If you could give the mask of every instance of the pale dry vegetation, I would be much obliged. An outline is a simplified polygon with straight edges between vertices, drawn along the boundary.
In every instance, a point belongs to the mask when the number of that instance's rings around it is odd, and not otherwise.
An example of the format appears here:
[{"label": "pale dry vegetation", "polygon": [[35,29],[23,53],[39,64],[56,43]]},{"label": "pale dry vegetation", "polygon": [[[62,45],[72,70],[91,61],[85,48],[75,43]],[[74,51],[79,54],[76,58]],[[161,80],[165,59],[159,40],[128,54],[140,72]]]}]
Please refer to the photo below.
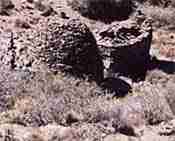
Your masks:
[{"label": "pale dry vegetation", "polygon": [[[128,136],[138,136],[142,132],[144,134],[145,128],[155,128],[163,122],[167,122],[175,118],[175,96],[174,92],[175,88],[175,79],[174,74],[175,70],[175,66],[173,61],[160,60],[156,58],[154,61],[150,59],[148,63],[152,63],[156,66],[151,66],[146,74],[145,80],[138,82],[134,82],[128,78],[116,78],[111,89],[110,81],[106,82],[106,86],[103,78],[103,83],[98,83],[85,77],[81,78],[69,73],[63,73],[58,70],[53,72],[47,67],[40,64],[36,70],[30,71],[18,69],[10,70],[0,66],[0,133],[7,129],[7,132],[13,130],[13,138],[17,138],[15,135],[17,130],[18,137],[23,132],[29,133],[27,130],[32,129],[45,128],[46,136],[50,136],[49,134],[52,128],[46,128],[53,125],[56,127],[70,128],[79,134],[80,141],[102,141],[106,135],[118,135],[119,132]],[[145,15],[152,18],[154,28],[152,49],[159,49],[159,54],[163,47],[167,50],[174,47],[174,34],[169,34],[170,30],[175,30],[175,2],[163,0],[134,0],[134,4],[132,0],[68,0],[68,5],[61,6],[58,4],[54,7],[55,1],[51,4],[56,12],[62,12],[63,17],[58,19],[66,18],[66,20],[77,17],[86,21],[90,29],[103,28],[99,25],[106,25],[116,20],[124,20],[131,16],[137,6],[135,1],[140,2],[141,6],[141,16]],[[31,14],[34,7],[30,5],[33,1],[29,1],[24,2],[21,9],[25,9],[24,15]],[[35,18],[41,23],[35,25],[41,26],[44,18],[48,21],[55,17],[51,15],[51,17],[42,17],[42,20]],[[119,85],[123,81],[127,84],[129,91]],[[160,34],[156,34],[159,27],[161,30],[168,29],[167,31]],[[67,38],[71,40],[69,44],[66,40],[64,43],[68,43],[68,47],[74,40],[72,36]],[[170,51],[170,55],[164,57],[174,57],[174,52]],[[29,139],[38,141],[42,139],[32,137]],[[4,16],[1,21],[5,24],[6,20],[3,21]],[[141,132],[136,130],[144,128]],[[31,24],[32,26],[27,28],[31,28],[36,24]],[[53,132],[60,134],[54,129]],[[23,27],[18,26],[18,30]],[[83,55],[87,51],[82,51]],[[49,140],[59,140],[59,138]],[[118,92],[117,94],[110,89]],[[162,54],[166,52],[163,49]],[[27,14],[28,7],[30,9]],[[80,11],[79,15],[76,11]],[[81,40],[86,44],[85,40]],[[125,91],[125,95],[121,94]],[[60,37],[60,42],[63,41]],[[22,29],[27,31],[29,29]],[[65,30],[62,31],[64,35]],[[52,50],[49,45],[48,48]],[[26,130],[22,131],[24,127]],[[67,11],[63,8],[66,7]],[[15,15],[15,9],[13,14]],[[71,17],[71,14],[75,15]],[[57,35],[57,32],[53,32]],[[138,140],[141,140],[139,136]]]},{"label": "pale dry vegetation", "polygon": [[[161,92],[159,95],[157,86],[146,85],[142,85],[135,88],[131,94],[124,98],[117,98],[111,93],[106,93],[94,82],[90,82],[87,80],[78,79],[71,76],[66,76],[62,73],[54,74],[48,71],[45,67],[43,70],[31,74],[27,72],[1,70],[1,95],[0,97],[3,103],[1,105],[0,123],[3,124],[7,123],[16,124],[29,127],[36,127],[45,126],[52,123],[65,126],[72,126],[78,129],[79,133],[90,137],[93,134],[99,134],[93,138],[101,138],[102,132],[99,127],[103,127],[103,130],[109,134],[119,131],[125,134],[135,135],[135,126],[139,127],[146,124],[156,124],[173,118],[170,108],[164,96]],[[90,132],[88,131],[92,128],[97,129]]]},{"label": "pale dry vegetation", "polygon": [[155,6],[146,6],[143,11],[150,17],[152,18],[154,27],[158,28],[161,27],[168,29],[174,29],[175,27],[175,9],[171,7],[164,8]]}]

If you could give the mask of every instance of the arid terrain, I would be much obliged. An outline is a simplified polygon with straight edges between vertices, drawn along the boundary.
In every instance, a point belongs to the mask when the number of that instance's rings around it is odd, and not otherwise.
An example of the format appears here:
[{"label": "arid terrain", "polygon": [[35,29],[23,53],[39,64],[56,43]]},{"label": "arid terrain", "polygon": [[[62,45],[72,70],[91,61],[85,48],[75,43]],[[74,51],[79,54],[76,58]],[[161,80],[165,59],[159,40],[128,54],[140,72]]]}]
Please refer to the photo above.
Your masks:
[{"label": "arid terrain", "polygon": [[175,141],[175,0],[0,0],[0,141]]}]

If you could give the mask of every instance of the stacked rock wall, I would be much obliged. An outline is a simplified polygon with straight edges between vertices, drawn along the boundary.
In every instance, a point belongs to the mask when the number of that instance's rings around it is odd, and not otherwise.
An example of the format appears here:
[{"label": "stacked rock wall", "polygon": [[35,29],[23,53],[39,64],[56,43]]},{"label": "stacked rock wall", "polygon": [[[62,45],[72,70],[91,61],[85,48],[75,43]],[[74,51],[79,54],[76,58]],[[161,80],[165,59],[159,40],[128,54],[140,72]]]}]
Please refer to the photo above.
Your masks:
[{"label": "stacked rock wall", "polygon": [[69,20],[66,22],[62,24],[57,21],[51,21],[48,25],[47,38],[47,42],[46,46],[42,51],[43,60],[51,69],[56,70],[62,69],[77,76],[80,76],[87,75],[91,78],[97,80],[95,81],[100,82],[103,78],[103,65],[96,42],[96,41],[93,35],[87,26],[79,21],[80,20]]},{"label": "stacked rock wall", "polygon": [[[135,79],[136,75],[143,76],[146,71],[149,60],[149,53],[152,37],[152,29],[149,22],[146,19],[139,23],[137,20],[130,20],[119,22],[115,22],[103,28],[94,36],[88,27],[79,20],[75,19],[71,20],[66,20],[62,22],[58,19],[50,20],[44,29],[38,33],[37,31],[28,30],[25,32],[19,32],[0,33],[0,38],[1,46],[0,50],[1,64],[7,65],[11,68],[15,68],[22,69],[32,68],[34,64],[38,64],[40,60],[46,64],[51,69],[55,71],[63,70],[65,72],[71,73],[79,77],[85,77],[87,76],[100,83],[104,78],[114,77],[112,78],[118,77],[118,75],[130,76]],[[21,41],[22,38],[26,41]]]},{"label": "stacked rock wall", "polygon": [[133,77],[134,78],[138,76],[136,75],[143,75],[142,72],[143,74],[146,70],[149,62],[149,53],[152,37],[152,29],[150,24],[146,20],[139,25],[136,21],[130,20],[126,21],[120,22],[116,22],[112,24],[107,26],[96,34],[97,40],[98,45],[102,55],[105,68],[105,77],[114,77],[121,74],[124,75],[128,75]]}]

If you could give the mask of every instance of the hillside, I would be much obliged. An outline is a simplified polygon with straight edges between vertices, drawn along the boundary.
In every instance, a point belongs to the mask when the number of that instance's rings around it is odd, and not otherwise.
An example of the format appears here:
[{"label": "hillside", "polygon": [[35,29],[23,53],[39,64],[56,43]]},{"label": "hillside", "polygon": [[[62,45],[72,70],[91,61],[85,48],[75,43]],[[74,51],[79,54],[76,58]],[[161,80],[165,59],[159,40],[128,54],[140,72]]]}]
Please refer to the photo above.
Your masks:
[{"label": "hillside", "polygon": [[0,0],[0,113],[0,141],[148,141],[175,141],[175,2],[172,0],[46,0]]}]

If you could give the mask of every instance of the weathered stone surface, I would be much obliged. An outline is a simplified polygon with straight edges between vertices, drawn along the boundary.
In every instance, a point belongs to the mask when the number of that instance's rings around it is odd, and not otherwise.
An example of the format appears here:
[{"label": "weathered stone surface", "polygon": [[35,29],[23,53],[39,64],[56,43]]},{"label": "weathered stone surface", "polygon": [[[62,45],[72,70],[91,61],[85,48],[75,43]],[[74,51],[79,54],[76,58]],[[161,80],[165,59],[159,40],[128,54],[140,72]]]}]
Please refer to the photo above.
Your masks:
[{"label": "weathered stone surface", "polygon": [[98,45],[103,57],[104,64],[105,68],[105,77],[118,75],[119,74],[126,75],[130,75],[134,77],[139,74],[142,75],[142,73],[146,71],[146,69],[149,59],[149,54],[150,46],[152,38],[152,29],[150,24],[147,20],[141,19],[140,18],[140,22],[137,18],[137,20],[129,20],[121,22],[115,22],[103,28],[101,31],[97,32],[96,36]]},{"label": "weathered stone surface", "polygon": [[40,32],[37,32],[39,31],[32,29],[28,29],[30,30],[22,31],[18,31],[20,32],[13,30],[15,31],[4,31],[0,33],[0,61],[1,67],[4,67],[12,69],[30,70],[33,68],[33,64],[34,64],[40,60],[37,59],[38,55],[37,52],[44,44],[44,39],[42,40]]},{"label": "weathered stone surface", "polygon": [[103,77],[103,66],[101,58],[99,54],[99,51],[97,47],[95,38],[94,37],[87,26],[83,24],[78,20],[69,20],[62,24],[60,23],[62,22],[54,21],[49,22],[48,26],[47,35],[47,42],[46,46],[42,51],[42,60],[52,69],[57,70],[62,68],[65,72],[66,71],[70,72],[78,76],[88,75],[89,77],[98,81],[101,81]]}]

